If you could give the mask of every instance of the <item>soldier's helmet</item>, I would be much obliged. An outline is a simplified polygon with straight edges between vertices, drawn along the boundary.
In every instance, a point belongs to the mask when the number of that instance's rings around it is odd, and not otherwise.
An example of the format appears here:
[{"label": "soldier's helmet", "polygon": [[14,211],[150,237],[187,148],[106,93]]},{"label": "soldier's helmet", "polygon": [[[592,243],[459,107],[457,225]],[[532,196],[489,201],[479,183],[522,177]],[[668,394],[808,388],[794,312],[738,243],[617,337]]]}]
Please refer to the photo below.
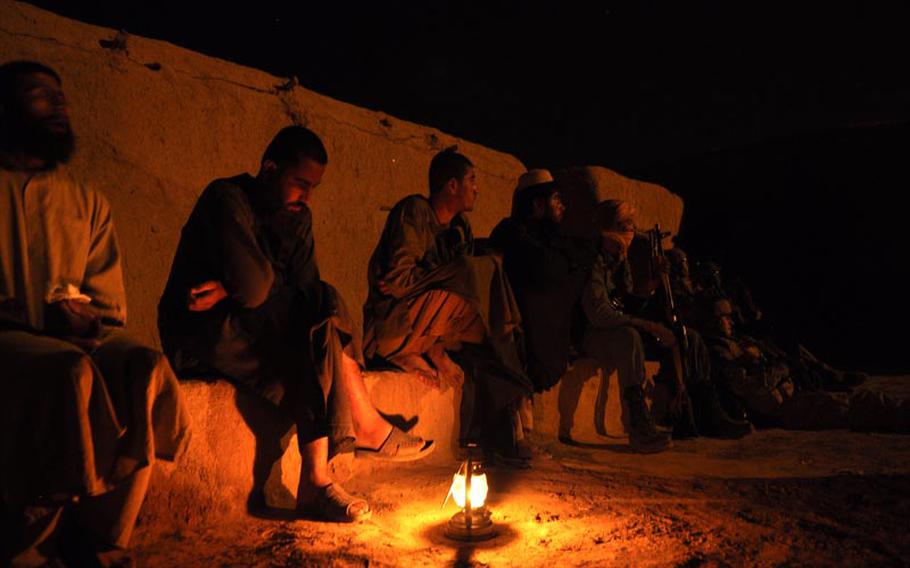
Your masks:
[{"label": "soldier's helmet", "polygon": [[723,290],[722,270],[720,265],[712,260],[696,263],[695,278],[698,284],[703,290],[713,290],[719,293]]}]

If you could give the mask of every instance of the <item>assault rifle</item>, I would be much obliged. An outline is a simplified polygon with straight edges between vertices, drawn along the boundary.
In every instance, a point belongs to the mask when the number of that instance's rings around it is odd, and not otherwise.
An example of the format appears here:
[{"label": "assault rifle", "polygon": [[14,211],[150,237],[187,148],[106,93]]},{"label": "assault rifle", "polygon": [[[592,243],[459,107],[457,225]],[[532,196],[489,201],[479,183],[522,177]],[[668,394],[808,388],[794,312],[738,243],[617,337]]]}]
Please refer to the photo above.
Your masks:
[{"label": "assault rifle", "polygon": [[656,224],[654,229],[648,231],[648,235],[651,254],[651,273],[660,275],[660,285],[665,313],[665,321],[677,340],[671,349],[672,359],[672,373],[675,385],[675,397],[671,400],[669,408],[674,427],[674,435],[697,435],[697,431],[691,401],[685,387],[690,372],[688,359],[689,347],[688,331],[679,316],[669,276],[665,267],[667,263],[661,240],[670,233],[661,233],[660,225]]}]

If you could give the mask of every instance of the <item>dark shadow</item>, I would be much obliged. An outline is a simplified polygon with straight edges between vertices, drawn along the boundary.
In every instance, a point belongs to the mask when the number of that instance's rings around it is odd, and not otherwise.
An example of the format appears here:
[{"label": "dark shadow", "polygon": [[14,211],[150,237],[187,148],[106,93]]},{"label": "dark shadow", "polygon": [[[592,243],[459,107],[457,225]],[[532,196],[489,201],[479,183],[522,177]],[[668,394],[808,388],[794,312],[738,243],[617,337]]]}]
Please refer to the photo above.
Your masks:
[{"label": "dark shadow", "polygon": [[609,379],[609,374],[606,370],[600,373],[597,396],[595,400],[594,414],[595,430],[600,436],[607,436],[605,421],[606,421],[606,406],[608,401]]},{"label": "dark shadow", "polygon": [[[457,448],[460,443],[460,426],[463,420],[462,411],[463,389],[464,385],[457,385],[449,388],[455,388],[453,399],[453,412],[455,419],[450,440],[450,447]],[[377,409],[384,418],[391,424],[406,432],[416,427],[419,421],[419,415],[415,415],[409,419],[400,414],[386,414],[381,409]],[[391,372],[407,374],[402,368],[389,362],[381,357],[375,356],[367,361],[366,369],[375,372]]]},{"label": "dark shadow", "polygon": [[568,371],[560,381],[558,395],[559,430],[558,430],[559,436],[569,438],[574,424],[574,418],[580,399],[581,394],[585,381],[583,374],[573,371]]},{"label": "dark shadow", "polygon": [[468,544],[457,549],[455,559],[453,563],[453,568],[469,568],[473,566],[473,562],[471,561],[475,548],[472,544]]},{"label": "dark shadow", "polygon": [[473,388],[472,385],[468,385],[466,380],[461,383],[453,387],[454,391],[452,401],[452,405],[454,421],[450,437],[451,448],[456,452],[456,459],[458,456],[456,448],[460,447],[462,439],[462,433],[466,428],[466,419],[462,410],[464,398],[468,389]]},{"label": "dark shadow", "polygon": [[273,518],[277,511],[269,508],[269,504],[293,509],[296,497],[281,483],[281,460],[296,430],[293,420],[287,413],[255,394],[241,388],[235,390],[235,402],[239,412],[255,437],[256,445],[253,467],[253,481],[247,501],[247,513],[265,518]]},{"label": "dark shadow", "polygon": [[410,418],[405,418],[405,416],[400,414],[387,414],[377,409],[380,415],[393,426],[398,428],[405,432],[408,432],[414,428],[419,423],[419,416],[415,415]]},{"label": "dark shadow", "polygon": [[559,442],[565,445],[582,449],[606,450],[618,453],[636,453],[630,449],[629,444],[601,443],[583,442],[570,439],[571,438],[560,437]]},{"label": "dark shadow", "polygon": [[[587,370],[582,369],[577,371],[570,371],[565,374],[560,382],[558,397],[559,426],[558,433],[559,437],[570,439],[576,413],[585,383],[592,378]],[[606,430],[606,408],[609,397],[609,376],[612,371],[608,369],[599,374],[597,394],[594,405],[594,426],[596,433],[602,436],[609,436]],[[622,404],[622,415],[621,419],[625,425],[627,418],[625,408]],[[592,367],[591,372],[597,369]]]},{"label": "dark shadow", "polygon": [[560,185],[560,191],[565,208],[564,218],[561,227],[564,233],[574,237],[593,238],[595,234],[591,213],[599,202],[607,197],[598,195],[597,184],[584,167],[578,167],[553,171],[554,176]]},{"label": "dark shadow", "polygon": [[248,508],[247,513],[251,516],[259,519],[290,522],[298,520],[325,521],[325,519],[289,508],[277,508],[266,505],[259,507],[250,507],[248,502]]},{"label": "dark shadow", "polygon": [[454,556],[451,565],[455,568],[469,567],[474,565],[473,558],[475,551],[495,549],[509,545],[519,538],[519,533],[507,524],[496,523],[494,518],[494,524],[496,535],[489,540],[477,542],[462,542],[450,539],[444,535],[448,519],[445,521],[429,527],[422,532],[420,536],[437,546],[454,550]]}]

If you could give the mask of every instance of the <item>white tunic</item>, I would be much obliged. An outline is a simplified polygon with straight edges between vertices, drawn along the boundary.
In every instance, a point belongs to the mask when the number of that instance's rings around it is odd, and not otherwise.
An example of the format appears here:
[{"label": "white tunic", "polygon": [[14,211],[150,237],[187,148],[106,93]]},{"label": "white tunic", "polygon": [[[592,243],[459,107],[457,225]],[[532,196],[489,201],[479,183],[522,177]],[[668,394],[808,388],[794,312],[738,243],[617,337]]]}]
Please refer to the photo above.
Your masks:
[{"label": "white tunic", "polygon": [[46,303],[66,299],[89,302],[96,313],[110,324],[125,324],[126,303],[119,250],[108,203],[105,197],[90,185],[75,179],[65,168],[59,167],[54,170],[37,174],[0,169],[0,303],[14,300],[24,311],[20,316],[37,329],[44,328],[44,310]]}]

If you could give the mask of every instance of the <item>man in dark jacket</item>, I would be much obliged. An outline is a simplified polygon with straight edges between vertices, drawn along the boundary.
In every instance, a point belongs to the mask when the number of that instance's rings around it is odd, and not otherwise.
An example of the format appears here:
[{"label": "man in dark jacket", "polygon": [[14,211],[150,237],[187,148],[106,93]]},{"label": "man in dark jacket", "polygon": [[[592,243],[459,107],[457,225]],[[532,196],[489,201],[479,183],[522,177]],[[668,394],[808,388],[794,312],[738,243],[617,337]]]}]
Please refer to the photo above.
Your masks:
[{"label": "man in dark jacket", "polygon": [[495,227],[490,238],[491,244],[502,253],[504,266],[521,312],[526,348],[526,368],[537,392],[542,392],[554,386],[565,372],[570,356],[573,315],[577,306],[594,257],[594,248],[585,240],[574,240],[560,232],[564,209],[558,186],[548,170],[536,169],[521,175],[513,197],[512,214]]},{"label": "man in dark jacket", "polygon": [[432,450],[432,444],[394,428],[375,410],[363,383],[360,340],[342,300],[333,288],[321,280],[316,262],[309,201],[325,170],[328,155],[317,134],[297,125],[280,130],[264,153],[258,176],[243,175],[214,181],[202,194],[183,230],[166,289],[159,305],[159,328],[165,352],[181,376],[221,376],[252,390],[289,413],[296,423],[302,463],[297,509],[337,521],[361,520],[371,513],[366,501],[352,497],[330,479],[326,462],[332,454],[353,450],[359,455],[396,460],[417,459]]}]

